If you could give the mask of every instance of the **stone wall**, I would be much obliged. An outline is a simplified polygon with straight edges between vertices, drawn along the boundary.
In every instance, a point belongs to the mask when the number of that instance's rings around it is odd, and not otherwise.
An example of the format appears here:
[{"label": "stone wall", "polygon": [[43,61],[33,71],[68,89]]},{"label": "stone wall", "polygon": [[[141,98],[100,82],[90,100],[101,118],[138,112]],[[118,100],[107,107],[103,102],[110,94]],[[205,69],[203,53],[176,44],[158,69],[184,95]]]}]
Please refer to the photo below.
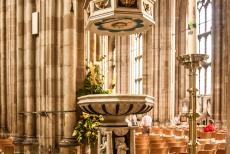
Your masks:
[{"label": "stone wall", "polygon": [[[1,0],[0,3],[0,72],[0,106],[1,110],[0,127],[1,137],[4,138],[8,135],[12,136],[16,145],[16,152],[35,153],[41,152],[43,153],[50,152],[55,153],[59,151],[62,153],[70,153],[73,151],[68,148],[60,148],[60,145],[67,146],[72,146],[76,143],[72,138],[72,132],[76,119],[76,91],[82,84],[84,77],[85,64],[84,57],[84,29],[83,0],[54,0],[18,0],[20,1],[13,0],[9,1]],[[32,35],[32,12],[39,11],[39,35]],[[30,144],[39,143],[31,148]],[[73,12],[70,11],[73,6]]]}]

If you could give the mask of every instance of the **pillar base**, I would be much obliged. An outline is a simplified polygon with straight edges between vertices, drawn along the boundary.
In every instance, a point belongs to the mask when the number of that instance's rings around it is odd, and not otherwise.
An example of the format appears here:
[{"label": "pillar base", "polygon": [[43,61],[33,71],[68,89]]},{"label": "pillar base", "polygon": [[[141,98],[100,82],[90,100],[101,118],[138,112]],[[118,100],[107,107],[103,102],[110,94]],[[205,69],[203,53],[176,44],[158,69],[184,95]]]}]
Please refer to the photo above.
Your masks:
[{"label": "pillar base", "polygon": [[76,146],[77,144],[77,142],[75,138],[65,138],[61,140],[59,144],[59,145],[63,147],[64,146]]},{"label": "pillar base", "polygon": [[0,130],[0,138],[5,139],[3,138],[8,138],[9,136],[9,132],[7,128],[5,127],[1,127]]},{"label": "pillar base", "polygon": [[76,139],[74,138],[66,138],[62,139],[59,143],[60,149],[60,153],[67,154],[77,154],[77,150],[78,151],[76,147],[78,145]]},{"label": "pillar base", "polygon": [[25,138],[21,136],[19,137],[20,136],[16,136],[12,138],[13,142],[13,144],[18,145],[23,144],[23,143],[25,139]]},{"label": "pillar base", "polygon": [[24,141],[23,142],[24,145],[33,145],[31,144],[35,145],[38,145],[38,141],[36,137],[26,137]]}]

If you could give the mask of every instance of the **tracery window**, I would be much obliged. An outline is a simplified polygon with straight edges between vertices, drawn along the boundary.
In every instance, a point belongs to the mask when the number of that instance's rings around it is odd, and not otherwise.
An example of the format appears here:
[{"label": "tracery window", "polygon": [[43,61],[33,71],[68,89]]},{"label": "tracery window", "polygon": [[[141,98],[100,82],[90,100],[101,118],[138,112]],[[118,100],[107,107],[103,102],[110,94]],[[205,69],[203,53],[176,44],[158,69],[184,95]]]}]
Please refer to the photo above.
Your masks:
[{"label": "tracery window", "polygon": [[210,95],[211,93],[211,75],[212,67],[211,69],[212,49],[212,42],[211,44],[212,38],[211,34],[212,32],[212,0],[197,0],[197,24],[198,44],[197,49],[198,53],[203,54],[207,54],[209,57],[206,64],[202,65],[203,66],[199,68],[197,72],[197,87],[199,90],[199,95]]},{"label": "tracery window", "polygon": [[138,94],[142,94],[143,88],[143,80],[142,76],[143,66],[143,38],[142,34],[138,33],[140,34],[134,34],[130,36],[130,82],[130,89],[131,93]]}]

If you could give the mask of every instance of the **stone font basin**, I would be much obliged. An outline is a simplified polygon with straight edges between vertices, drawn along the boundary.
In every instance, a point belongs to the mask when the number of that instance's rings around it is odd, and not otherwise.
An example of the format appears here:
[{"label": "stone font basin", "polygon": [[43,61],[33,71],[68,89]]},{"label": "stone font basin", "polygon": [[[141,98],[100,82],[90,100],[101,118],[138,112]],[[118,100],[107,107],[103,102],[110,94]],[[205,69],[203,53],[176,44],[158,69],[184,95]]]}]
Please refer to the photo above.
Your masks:
[{"label": "stone font basin", "polygon": [[154,102],[154,97],[153,97],[146,95],[123,94],[122,94],[96,94],[92,95],[88,95],[80,97],[78,97],[78,104],[83,111],[87,113],[94,114],[98,114],[110,116],[118,116],[134,114],[142,114],[149,111],[153,108]]}]

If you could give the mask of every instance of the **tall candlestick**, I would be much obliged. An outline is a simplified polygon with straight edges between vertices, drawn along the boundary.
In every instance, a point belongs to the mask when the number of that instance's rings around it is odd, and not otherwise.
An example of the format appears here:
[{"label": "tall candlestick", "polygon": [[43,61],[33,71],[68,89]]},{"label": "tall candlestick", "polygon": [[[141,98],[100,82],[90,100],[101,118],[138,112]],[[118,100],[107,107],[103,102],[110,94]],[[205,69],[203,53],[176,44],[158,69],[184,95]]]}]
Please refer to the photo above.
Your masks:
[{"label": "tall candlestick", "polygon": [[188,40],[187,38],[188,42],[188,47],[187,49],[188,53],[193,54],[197,53],[196,52],[196,42],[197,38],[196,31],[196,0],[188,0],[188,28],[189,29],[188,32]]},{"label": "tall candlestick", "polygon": [[188,55],[183,55],[178,57],[179,62],[183,65],[189,70],[189,90],[188,88],[189,96],[189,110],[187,114],[187,116],[189,120],[189,135],[188,150],[189,154],[197,154],[197,148],[196,150],[197,142],[197,136],[196,131],[197,133],[196,120],[197,116],[196,111],[196,95],[197,91],[196,86],[196,72],[201,63],[206,61],[208,58],[208,56],[204,54],[186,54]]}]

